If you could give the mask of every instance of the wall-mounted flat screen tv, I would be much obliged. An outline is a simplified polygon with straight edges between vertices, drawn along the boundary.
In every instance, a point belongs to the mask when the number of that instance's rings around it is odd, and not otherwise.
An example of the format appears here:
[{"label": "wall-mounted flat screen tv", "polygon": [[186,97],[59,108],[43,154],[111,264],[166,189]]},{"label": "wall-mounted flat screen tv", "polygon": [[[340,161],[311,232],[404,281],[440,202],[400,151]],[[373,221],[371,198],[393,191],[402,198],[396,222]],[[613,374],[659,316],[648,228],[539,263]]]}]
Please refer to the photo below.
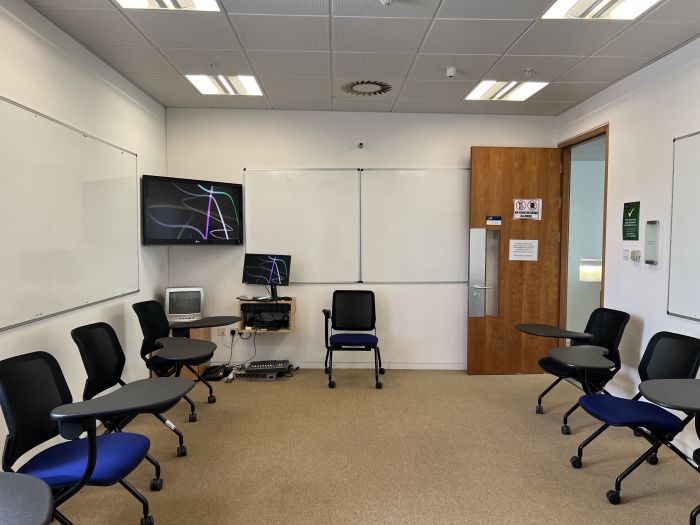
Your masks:
[{"label": "wall-mounted flat screen tv", "polygon": [[142,181],[142,237],[144,245],[230,244],[239,245],[243,242],[242,184],[143,175]]}]

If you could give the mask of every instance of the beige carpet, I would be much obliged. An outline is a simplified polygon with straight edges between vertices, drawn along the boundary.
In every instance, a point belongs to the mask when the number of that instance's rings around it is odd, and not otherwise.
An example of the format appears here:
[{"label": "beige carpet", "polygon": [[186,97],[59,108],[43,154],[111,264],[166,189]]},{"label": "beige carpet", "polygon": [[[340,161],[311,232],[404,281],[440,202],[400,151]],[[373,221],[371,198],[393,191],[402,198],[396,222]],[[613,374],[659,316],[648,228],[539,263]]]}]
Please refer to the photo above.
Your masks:
[{"label": "beige carpet", "polygon": [[[176,438],[151,416],[141,416],[128,429],[151,436],[153,454],[162,461],[164,484],[162,492],[153,493],[146,489],[153,470],[144,464],[128,478],[148,496],[156,524],[211,524],[488,523],[554,523],[638,524],[687,523],[690,510],[700,502],[700,477],[669,450],[662,449],[658,466],[643,465],[623,484],[623,504],[610,506],[604,494],[613,486],[614,478],[645,449],[646,442],[624,429],[611,429],[590,446],[581,471],[572,469],[568,458],[575,453],[577,444],[595,428],[595,422],[582,411],[571,418],[572,436],[560,434],[560,415],[580,394],[570,384],[559,385],[545,400],[545,415],[534,414],[536,396],[549,382],[548,376],[468,376],[461,372],[388,370],[383,391],[375,390],[370,370],[338,370],[336,390],[328,390],[322,370],[303,370],[291,378],[270,382],[215,383],[217,404],[206,405],[206,389],[195,386],[199,422],[187,423],[187,405],[181,404],[168,415],[185,433],[189,456],[175,457]],[[88,487],[60,508],[77,524],[138,524],[141,506],[118,485],[110,488]]]}]

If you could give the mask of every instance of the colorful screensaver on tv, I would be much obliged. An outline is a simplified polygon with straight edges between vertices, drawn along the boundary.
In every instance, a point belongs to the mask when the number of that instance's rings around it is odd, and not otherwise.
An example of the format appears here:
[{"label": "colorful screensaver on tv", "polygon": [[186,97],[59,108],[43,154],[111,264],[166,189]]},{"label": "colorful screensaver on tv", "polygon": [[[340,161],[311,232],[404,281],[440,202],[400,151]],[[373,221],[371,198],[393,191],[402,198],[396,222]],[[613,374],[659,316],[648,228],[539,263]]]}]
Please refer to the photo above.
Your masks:
[{"label": "colorful screensaver on tv", "polygon": [[143,220],[144,240],[145,244],[195,244],[200,243],[241,244],[243,235],[242,214],[242,185],[191,180],[154,177],[143,177]]}]

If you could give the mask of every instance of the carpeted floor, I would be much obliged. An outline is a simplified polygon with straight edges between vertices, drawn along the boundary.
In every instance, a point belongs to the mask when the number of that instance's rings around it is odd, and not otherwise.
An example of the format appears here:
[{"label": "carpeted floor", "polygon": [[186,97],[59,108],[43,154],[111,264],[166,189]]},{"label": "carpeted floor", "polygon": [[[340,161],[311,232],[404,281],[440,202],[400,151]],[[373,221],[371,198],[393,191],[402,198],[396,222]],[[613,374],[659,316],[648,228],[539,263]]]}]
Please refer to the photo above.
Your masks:
[{"label": "carpeted floor", "polygon": [[[536,396],[550,381],[549,376],[468,376],[461,372],[387,370],[382,391],[376,390],[370,370],[337,370],[337,389],[329,390],[321,370],[302,370],[293,377],[270,382],[239,381],[215,384],[218,403],[206,405],[206,390],[198,385],[193,392],[200,420],[188,424],[186,404],[180,404],[167,415],[185,432],[188,457],[176,458],[176,438],[151,416],[140,416],[127,430],[147,434],[152,440],[151,452],[163,466],[164,489],[154,493],[147,490],[153,469],[145,463],[128,478],[148,497],[156,524],[330,524],[371,523],[436,524],[441,523],[632,524],[686,523],[691,509],[700,502],[700,477],[671,452],[662,448],[659,465],[642,465],[623,485],[622,504],[613,507],[604,496],[618,474],[645,449],[646,442],[624,429],[611,429],[590,446],[582,470],[574,470],[568,462],[580,441],[597,427],[593,419],[579,411],[571,419],[572,436],[560,434],[560,415],[581,394],[569,384],[559,385],[545,400],[545,415],[534,414]],[[77,524],[139,524],[141,506],[121,487],[87,487],[60,509]]]}]

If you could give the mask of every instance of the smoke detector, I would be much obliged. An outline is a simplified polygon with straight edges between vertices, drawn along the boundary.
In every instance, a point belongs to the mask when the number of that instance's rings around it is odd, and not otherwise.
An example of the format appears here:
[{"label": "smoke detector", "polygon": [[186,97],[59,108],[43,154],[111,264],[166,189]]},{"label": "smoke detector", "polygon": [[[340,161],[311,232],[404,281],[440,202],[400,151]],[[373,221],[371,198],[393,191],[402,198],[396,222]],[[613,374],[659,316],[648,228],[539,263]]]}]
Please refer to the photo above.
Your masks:
[{"label": "smoke detector", "polygon": [[386,82],[369,80],[362,80],[360,81],[354,81],[346,83],[341,86],[342,91],[349,94],[361,96],[373,96],[387,93],[392,90],[392,86]]},{"label": "smoke detector", "polygon": [[382,5],[387,6],[391,4],[392,2],[392,0],[379,0]]}]

